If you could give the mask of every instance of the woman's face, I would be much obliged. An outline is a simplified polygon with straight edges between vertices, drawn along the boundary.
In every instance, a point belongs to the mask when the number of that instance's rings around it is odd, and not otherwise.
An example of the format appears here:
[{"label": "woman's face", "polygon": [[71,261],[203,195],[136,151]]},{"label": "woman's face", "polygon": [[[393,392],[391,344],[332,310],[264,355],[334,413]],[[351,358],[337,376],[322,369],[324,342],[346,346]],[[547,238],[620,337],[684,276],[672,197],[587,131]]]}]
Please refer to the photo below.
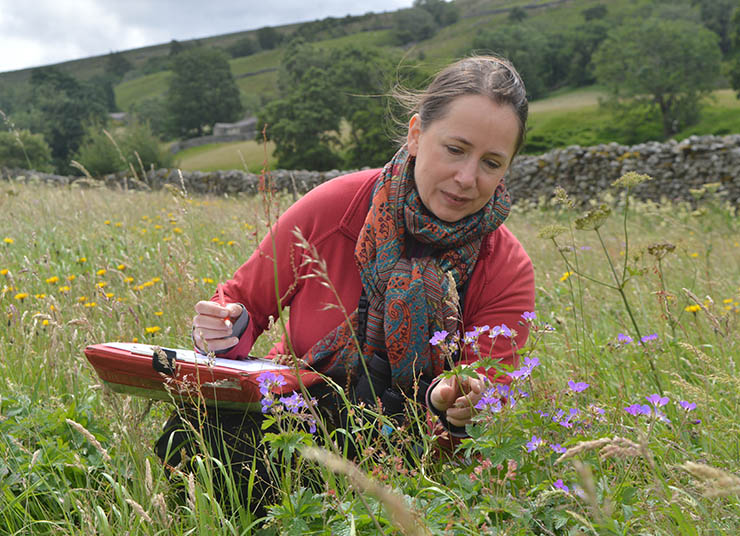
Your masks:
[{"label": "woman's face", "polygon": [[407,138],[409,154],[416,157],[415,172],[416,187],[424,206],[442,221],[455,222],[480,210],[491,198],[506,172],[514,155],[519,132],[519,122],[513,107],[507,104],[499,104],[487,97],[479,95],[464,95],[453,100],[442,117],[422,127],[418,113],[411,118]]}]

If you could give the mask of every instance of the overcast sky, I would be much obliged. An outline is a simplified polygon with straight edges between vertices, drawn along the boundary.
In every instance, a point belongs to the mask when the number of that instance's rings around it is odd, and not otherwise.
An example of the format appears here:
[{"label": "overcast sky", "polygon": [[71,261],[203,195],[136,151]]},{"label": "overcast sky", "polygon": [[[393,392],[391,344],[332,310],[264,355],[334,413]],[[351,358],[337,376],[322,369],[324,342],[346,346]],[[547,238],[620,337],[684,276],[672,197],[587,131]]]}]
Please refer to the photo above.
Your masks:
[{"label": "overcast sky", "polygon": [[315,20],[331,16],[336,17],[394,10],[411,6],[413,0],[205,0],[0,0],[0,72],[39,66],[150,45],[169,42],[173,39],[184,40],[263,27]]}]

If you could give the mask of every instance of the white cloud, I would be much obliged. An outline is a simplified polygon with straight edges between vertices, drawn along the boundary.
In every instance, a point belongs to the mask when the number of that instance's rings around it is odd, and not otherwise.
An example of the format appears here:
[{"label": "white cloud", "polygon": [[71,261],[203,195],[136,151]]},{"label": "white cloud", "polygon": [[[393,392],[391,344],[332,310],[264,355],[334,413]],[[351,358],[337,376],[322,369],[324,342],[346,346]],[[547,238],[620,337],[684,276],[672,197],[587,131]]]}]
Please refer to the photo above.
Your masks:
[{"label": "white cloud", "polygon": [[200,0],[73,0],[0,0],[0,72],[64,61],[155,44],[166,43],[173,39],[184,40],[263,27],[324,18],[330,16],[341,17],[347,14],[363,14],[369,11],[388,11],[410,6],[413,0],[283,0],[278,2],[219,0],[204,2]]}]

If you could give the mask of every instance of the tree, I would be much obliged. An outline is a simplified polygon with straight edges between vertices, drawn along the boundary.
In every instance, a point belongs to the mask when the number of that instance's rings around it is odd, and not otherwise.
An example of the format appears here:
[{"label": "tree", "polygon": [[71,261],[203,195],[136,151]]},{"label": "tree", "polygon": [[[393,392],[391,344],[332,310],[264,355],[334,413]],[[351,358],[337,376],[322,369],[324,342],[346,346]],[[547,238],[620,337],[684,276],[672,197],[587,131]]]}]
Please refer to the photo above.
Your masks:
[{"label": "tree", "polygon": [[415,8],[401,10],[396,12],[393,17],[393,28],[391,34],[398,44],[403,45],[413,42],[421,41],[431,37],[436,33],[438,26],[434,19],[433,15],[425,9],[414,7]]},{"label": "tree", "polygon": [[698,5],[702,23],[709,29],[715,32],[719,37],[719,45],[724,55],[727,54],[732,47],[731,23],[733,10],[737,8],[738,4],[737,0],[691,0],[692,5]]},{"label": "tree", "polygon": [[61,172],[70,171],[69,158],[77,149],[84,135],[84,122],[92,120],[104,121],[107,116],[107,97],[105,92],[89,84],[81,83],[71,76],[54,67],[47,67],[33,70],[30,77],[31,95],[27,110],[20,116],[19,123],[34,132],[42,133],[51,148],[55,168]]},{"label": "tree", "polygon": [[628,97],[649,101],[660,110],[664,134],[667,138],[677,132],[680,128],[697,120],[699,115],[701,98],[714,89],[720,73],[721,54],[715,34],[703,27],[684,20],[664,20],[649,18],[642,22],[634,22],[614,29],[593,56],[597,80],[610,89],[613,102]]},{"label": "tree", "polygon": [[547,89],[547,72],[550,67],[543,52],[548,48],[548,37],[539,30],[523,24],[511,24],[492,30],[484,30],[473,38],[473,49],[479,52],[487,51],[506,58],[510,60],[518,70],[526,86],[528,95],[532,100],[543,96]]},{"label": "tree", "polygon": [[51,150],[41,134],[32,134],[27,130],[15,130],[11,132],[0,131],[0,166],[11,168],[18,168],[41,171],[52,171],[51,163],[52,159]]},{"label": "tree", "polygon": [[281,43],[281,36],[274,27],[264,27],[257,30],[257,39],[259,46],[262,50],[270,50],[275,48]]},{"label": "tree", "polygon": [[731,41],[732,45],[731,54],[731,59],[728,65],[728,73],[732,86],[736,91],[737,98],[740,98],[740,6],[734,12],[732,19],[732,24]]},{"label": "tree", "polygon": [[602,4],[598,5],[584,9],[581,12],[586,22],[602,19],[607,15],[608,11],[607,6]]},{"label": "tree", "polygon": [[423,9],[430,13],[438,26],[443,27],[453,24],[459,19],[459,11],[455,3],[442,0],[414,0],[413,7]]},{"label": "tree", "polygon": [[226,49],[232,58],[237,58],[251,55],[259,51],[259,44],[252,38],[247,36],[240,39]]},{"label": "tree", "polygon": [[115,53],[111,52],[106,58],[106,61],[104,67],[104,73],[116,81],[120,81],[128,71],[133,70],[133,64],[120,52]]},{"label": "tree", "polygon": [[527,12],[524,8],[520,6],[516,6],[509,11],[508,20],[511,22],[519,23],[526,19],[528,16]]},{"label": "tree", "polygon": [[238,88],[231,72],[227,57],[223,51],[212,48],[199,47],[186,50],[175,56],[172,61],[172,75],[169,83],[168,98],[169,110],[175,133],[182,136],[188,136],[192,134],[202,135],[204,127],[210,126],[219,121],[227,122],[237,120],[243,111]]}]

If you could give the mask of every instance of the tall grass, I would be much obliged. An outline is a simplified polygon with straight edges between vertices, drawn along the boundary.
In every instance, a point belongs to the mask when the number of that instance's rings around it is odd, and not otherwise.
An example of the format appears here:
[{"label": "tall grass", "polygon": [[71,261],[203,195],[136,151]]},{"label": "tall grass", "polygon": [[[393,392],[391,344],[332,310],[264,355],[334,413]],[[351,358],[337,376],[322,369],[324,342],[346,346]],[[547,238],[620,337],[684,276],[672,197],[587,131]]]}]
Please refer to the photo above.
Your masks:
[{"label": "tall grass", "polygon": [[[186,467],[165,470],[151,448],[172,405],[110,393],[81,354],[86,344],[118,340],[188,347],[193,303],[211,295],[217,281],[228,278],[267,232],[263,198],[193,198],[175,190],[144,193],[100,189],[56,188],[0,182],[0,209],[4,215],[0,238],[0,379],[0,534],[391,534],[410,533],[396,515],[410,515],[421,534],[736,534],[740,526],[738,495],[738,379],[740,300],[740,235],[737,214],[711,187],[697,192],[697,204],[640,203],[617,188],[602,199],[613,212],[594,232],[594,218],[576,223],[583,211],[563,202],[515,206],[508,224],[533,258],[537,284],[537,309],[531,337],[512,391],[503,397],[494,390],[452,460],[438,454],[422,413],[412,414],[409,427],[386,436],[370,434],[377,418],[392,428],[389,419],[355,408],[358,417],[349,433],[362,446],[356,466],[312,449],[301,454],[302,445],[331,449],[321,428],[314,437],[287,413],[279,414],[281,432],[267,438],[279,497],[262,519],[239,507],[232,493],[219,501],[212,480],[224,471],[223,463],[205,452]],[[266,352],[279,334],[277,328],[259,340],[254,353]],[[278,195],[271,202],[283,211],[290,199]]]}]

